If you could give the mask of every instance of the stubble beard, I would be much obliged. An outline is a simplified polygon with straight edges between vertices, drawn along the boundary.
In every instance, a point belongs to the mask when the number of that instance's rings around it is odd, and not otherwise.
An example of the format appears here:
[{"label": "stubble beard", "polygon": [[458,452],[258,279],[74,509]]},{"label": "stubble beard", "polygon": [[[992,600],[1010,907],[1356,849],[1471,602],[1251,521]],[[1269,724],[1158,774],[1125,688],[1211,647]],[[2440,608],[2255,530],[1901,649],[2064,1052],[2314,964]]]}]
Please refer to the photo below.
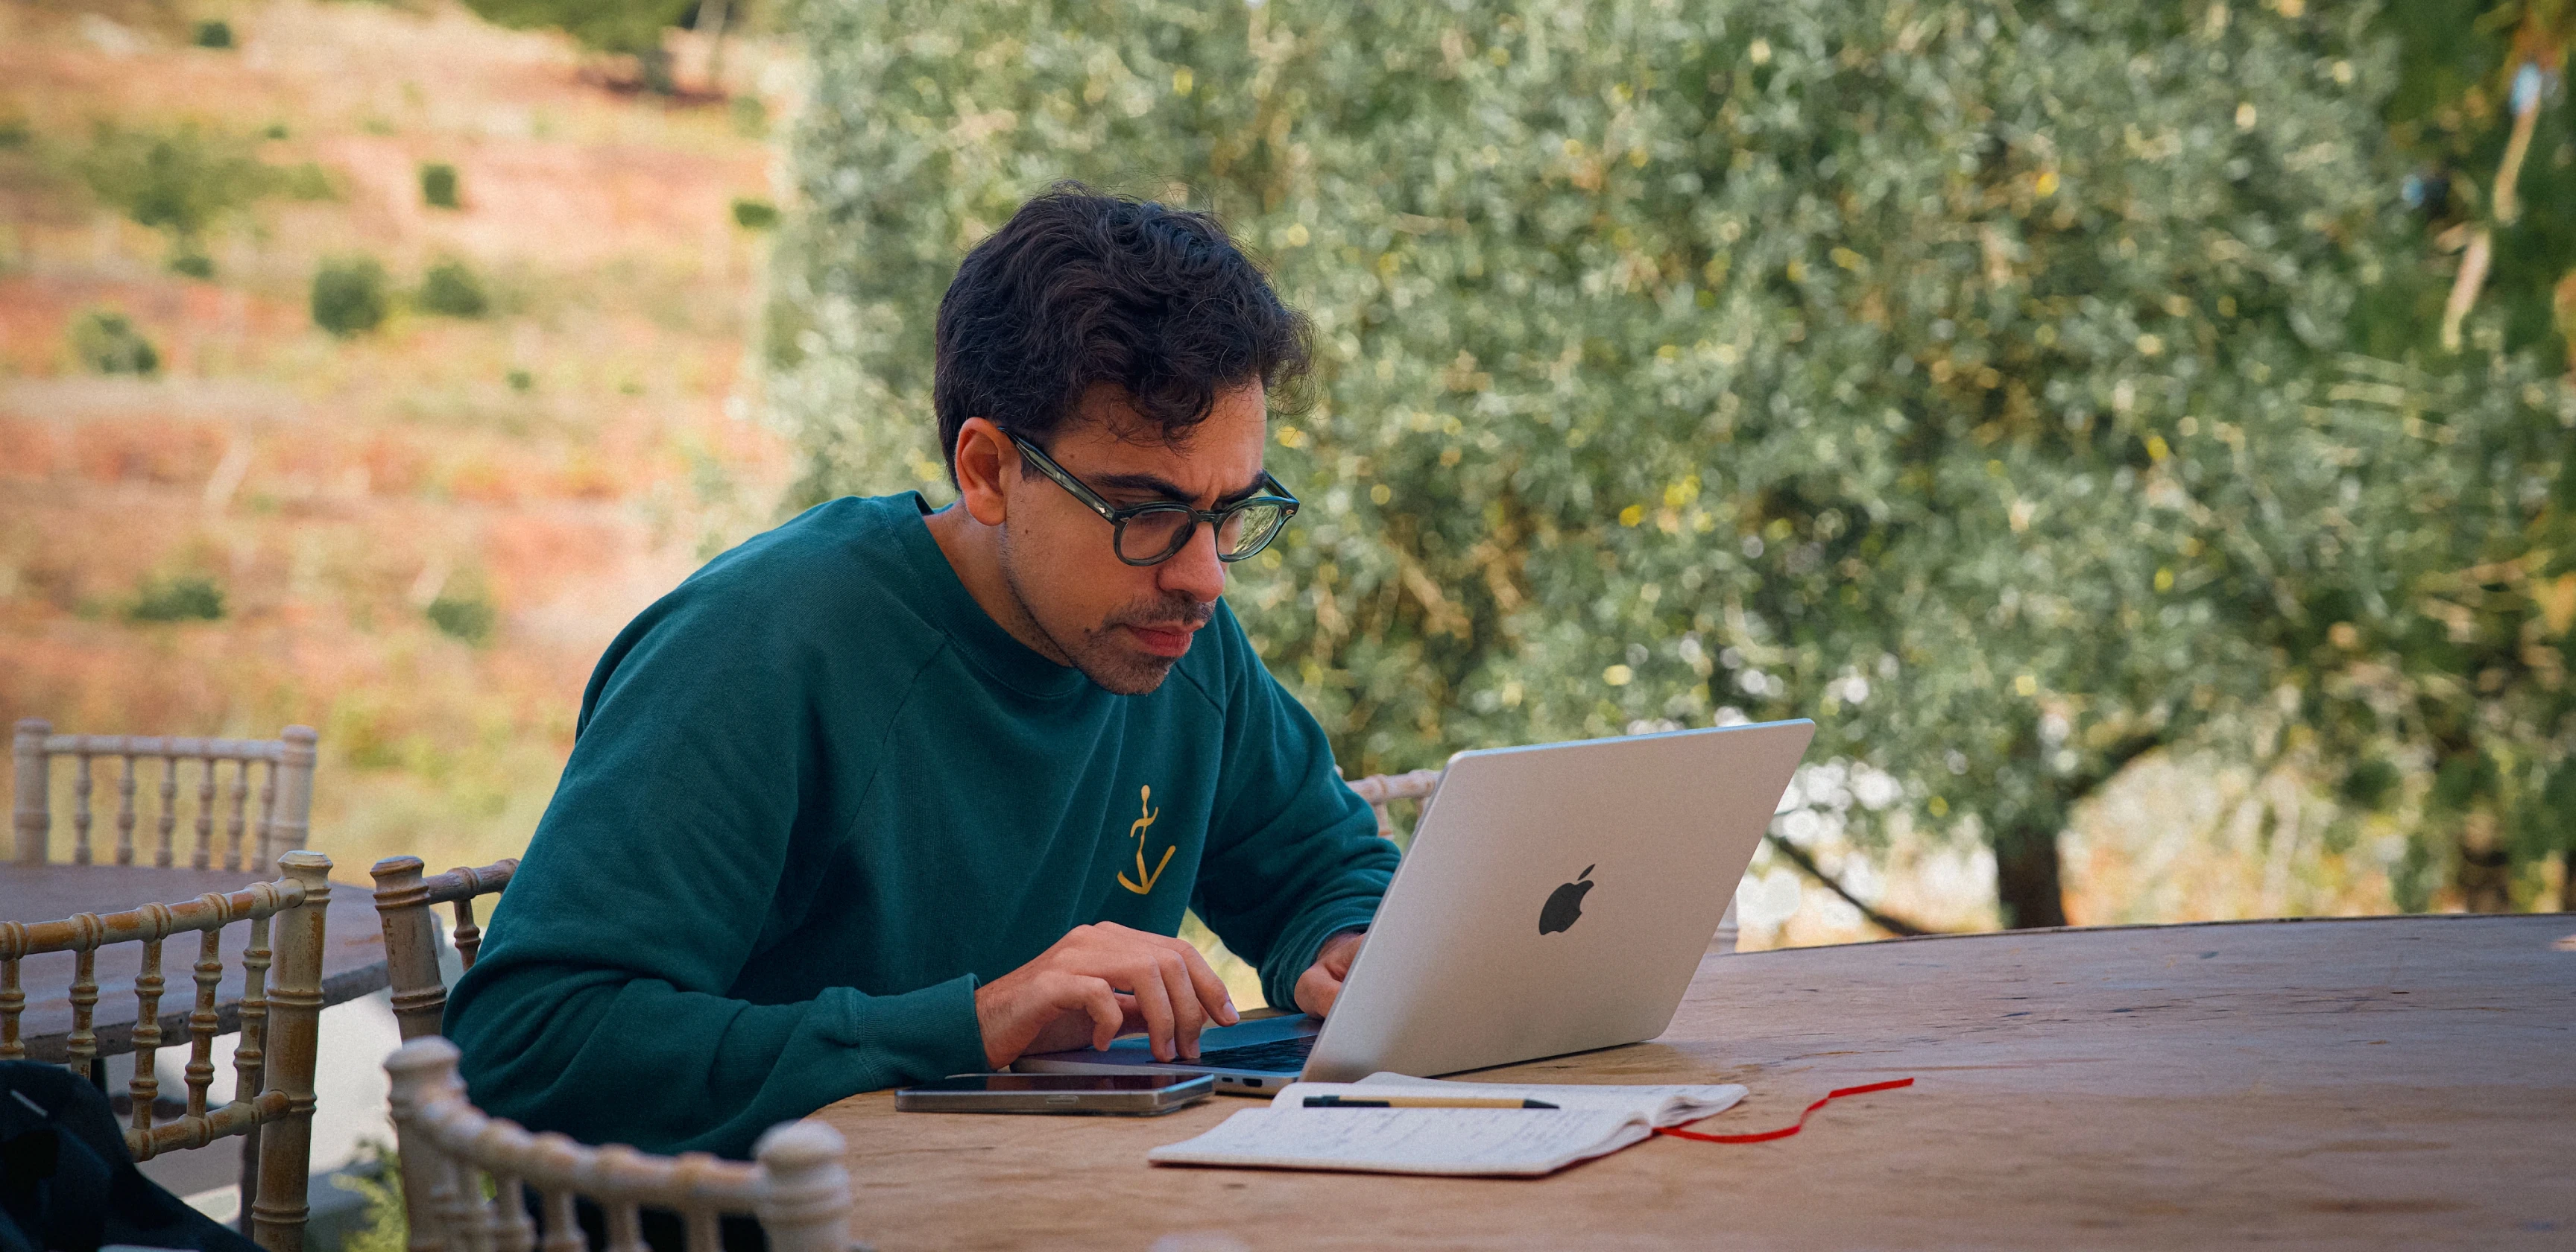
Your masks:
[{"label": "stubble beard", "polygon": [[1022,618],[1076,669],[1101,688],[1122,696],[1146,695],[1158,690],[1180,658],[1167,658],[1136,650],[1118,636],[1121,626],[1202,626],[1213,614],[1214,604],[1199,604],[1182,597],[1136,601],[1110,613],[1098,626],[1082,630],[1077,638],[1069,640],[1049,627],[1034,611],[1022,584],[1007,525],[1000,536],[1000,566],[1004,581]]}]

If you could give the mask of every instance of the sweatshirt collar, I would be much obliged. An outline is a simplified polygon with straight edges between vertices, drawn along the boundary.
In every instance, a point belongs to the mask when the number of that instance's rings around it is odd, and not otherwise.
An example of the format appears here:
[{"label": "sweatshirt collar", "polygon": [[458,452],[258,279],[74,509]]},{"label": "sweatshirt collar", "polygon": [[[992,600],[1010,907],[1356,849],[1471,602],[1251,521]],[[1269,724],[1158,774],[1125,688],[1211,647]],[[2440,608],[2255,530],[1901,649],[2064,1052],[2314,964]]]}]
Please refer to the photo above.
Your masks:
[{"label": "sweatshirt collar", "polygon": [[1060,698],[1079,693],[1090,681],[1079,669],[1057,663],[1031,649],[1008,632],[974,599],[928,528],[927,517],[934,511],[920,492],[909,492],[915,511],[912,525],[901,527],[907,555],[929,602],[921,608],[979,670],[1021,694],[1043,698]]}]

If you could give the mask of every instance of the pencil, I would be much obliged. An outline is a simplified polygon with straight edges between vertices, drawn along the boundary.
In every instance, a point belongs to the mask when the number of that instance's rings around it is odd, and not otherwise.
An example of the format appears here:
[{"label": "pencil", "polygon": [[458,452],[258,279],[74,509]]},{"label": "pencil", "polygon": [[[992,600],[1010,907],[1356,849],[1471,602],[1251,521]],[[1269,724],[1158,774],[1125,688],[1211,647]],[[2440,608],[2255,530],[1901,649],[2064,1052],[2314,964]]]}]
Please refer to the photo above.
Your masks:
[{"label": "pencil", "polygon": [[1394,1096],[1374,1097],[1350,1097],[1334,1095],[1307,1096],[1302,1103],[1307,1108],[1467,1108],[1558,1109],[1557,1105],[1541,1101],[1517,1098]]}]

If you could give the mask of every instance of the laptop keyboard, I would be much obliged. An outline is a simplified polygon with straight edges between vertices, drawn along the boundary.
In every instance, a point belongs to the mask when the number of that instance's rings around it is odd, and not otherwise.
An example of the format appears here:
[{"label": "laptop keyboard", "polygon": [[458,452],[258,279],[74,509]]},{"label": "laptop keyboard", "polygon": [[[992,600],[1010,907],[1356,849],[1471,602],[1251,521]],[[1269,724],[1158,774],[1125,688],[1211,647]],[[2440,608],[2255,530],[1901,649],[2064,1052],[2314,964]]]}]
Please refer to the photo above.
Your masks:
[{"label": "laptop keyboard", "polygon": [[1264,1043],[1204,1051],[1195,1063],[1204,1066],[1258,1071],[1291,1072],[1301,1070],[1311,1051],[1317,1036],[1306,1035]]}]

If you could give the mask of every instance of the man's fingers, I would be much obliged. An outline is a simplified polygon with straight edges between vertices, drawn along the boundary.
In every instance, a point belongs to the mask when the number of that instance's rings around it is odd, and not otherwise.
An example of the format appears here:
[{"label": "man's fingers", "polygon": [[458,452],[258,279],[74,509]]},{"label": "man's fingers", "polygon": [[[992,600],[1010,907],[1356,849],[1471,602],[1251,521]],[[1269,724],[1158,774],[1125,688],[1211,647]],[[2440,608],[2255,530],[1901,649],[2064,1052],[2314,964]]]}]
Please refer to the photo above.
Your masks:
[{"label": "man's fingers", "polygon": [[1071,988],[1074,1002],[1065,1004],[1064,1008],[1077,1009],[1087,1014],[1093,1023],[1092,1046],[1095,1050],[1105,1050],[1116,1037],[1124,1018],[1111,985],[1104,979],[1074,976]]},{"label": "man's fingers", "polygon": [[1177,1055],[1175,1011],[1162,977],[1159,964],[1149,956],[1139,954],[1132,960],[1126,979],[1137,1006],[1145,1018],[1150,1049],[1157,1060],[1170,1061]]},{"label": "man's fingers", "polygon": [[1182,962],[1194,997],[1218,1024],[1231,1026],[1240,1020],[1225,984],[1195,947],[1179,939],[1157,936]]},{"label": "man's fingers", "polygon": [[1175,1043],[1176,1055],[1195,1060],[1198,1053],[1198,1037],[1207,1020],[1208,1010],[1201,1004],[1185,964],[1179,956],[1168,951],[1157,953],[1156,966],[1175,1015]]}]

